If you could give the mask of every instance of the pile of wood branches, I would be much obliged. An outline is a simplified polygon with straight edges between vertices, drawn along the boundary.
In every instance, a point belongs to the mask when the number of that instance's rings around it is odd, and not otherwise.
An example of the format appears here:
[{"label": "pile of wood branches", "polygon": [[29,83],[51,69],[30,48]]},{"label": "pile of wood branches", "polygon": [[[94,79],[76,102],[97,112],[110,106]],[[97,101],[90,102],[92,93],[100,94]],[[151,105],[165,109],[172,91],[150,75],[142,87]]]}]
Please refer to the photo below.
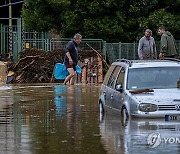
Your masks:
[{"label": "pile of wood branches", "polygon": [[[39,82],[47,83],[51,82],[53,78],[53,73],[55,64],[58,62],[64,63],[63,62],[65,51],[62,49],[57,49],[53,51],[49,51],[47,52],[42,50],[32,49],[28,49],[23,51],[20,53],[20,58],[18,62],[13,65],[10,69],[11,71],[15,72],[13,83],[41,83]],[[97,53],[95,51],[91,50],[83,50],[79,51],[79,60],[83,63],[86,58],[93,57],[97,57]]]}]

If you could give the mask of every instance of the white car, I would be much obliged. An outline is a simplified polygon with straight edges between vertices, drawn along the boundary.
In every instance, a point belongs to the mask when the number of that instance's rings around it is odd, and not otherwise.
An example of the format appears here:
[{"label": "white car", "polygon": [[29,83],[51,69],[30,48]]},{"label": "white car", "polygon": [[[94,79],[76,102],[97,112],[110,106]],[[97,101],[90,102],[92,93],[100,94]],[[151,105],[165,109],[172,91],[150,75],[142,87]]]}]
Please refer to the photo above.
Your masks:
[{"label": "white car", "polygon": [[120,112],[123,117],[128,117],[132,116],[139,117],[162,117],[167,119],[165,120],[178,120],[180,117],[180,60],[168,58],[164,60],[128,60],[124,59],[118,60],[112,64],[108,71],[106,75],[100,91],[99,104],[100,112],[105,113],[103,112],[110,111],[115,111]]}]

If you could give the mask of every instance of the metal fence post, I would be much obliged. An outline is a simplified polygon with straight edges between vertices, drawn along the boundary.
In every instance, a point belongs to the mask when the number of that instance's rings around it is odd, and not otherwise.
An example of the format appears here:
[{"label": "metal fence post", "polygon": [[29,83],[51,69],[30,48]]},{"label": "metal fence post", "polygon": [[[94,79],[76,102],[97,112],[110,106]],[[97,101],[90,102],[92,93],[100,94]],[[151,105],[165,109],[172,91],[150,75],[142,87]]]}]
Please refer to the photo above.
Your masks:
[{"label": "metal fence post", "polygon": [[121,42],[119,42],[119,59],[123,58],[122,57],[122,49]]},{"label": "metal fence post", "polygon": [[52,43],[50,38],[46,38],[48,39],[48,51],[52,51],[52,47],[51,44],[52,46],[51,42]]},{"label": "metal fence post", "polygon": [[136,44],[134,40],[133,45],[133,50],[134,48],[133,53],[133,57],[135,61],[136,58]]},{"label": "metal fence post", "polygon": [[6,53],[4,52],[8,51],[8,39],[7,41],[6,36],[8,32],[8,30],[6,33],[6,28],[7,27],[3,26],[3,39],[2,37],[3,41],[3,52]]},{"label": "metal fence post", "polygon": [[[40,44],[39,45],[38,48],[40,46],[44,51],[48,51],[44,48],[46,48],[45,44],[46,44],[45,36],[44,38],[45,33],[41,32],[40,36],[40,40],[43,41],[38,43]],[[40,43],[43,44],[41,46]],[[38,37],[38,39],[39,39],[39,38]]]},{"label": "metal fence post", "polygon": [[44,39],[46,40],[46,51],[50,51],[51,49],[51,44],[50,39],[46,38],[48,39]]},{"label": "metal fence post", "polygon": [[102,41],[103,45],[103,51],[102,49],[103,53],[103,57],[105,58],[106,61],[106,41]]},{"label": "metal fence post", "polygon": [[3,25],[1,23],[0,28],[0,33],[1,45],[0,44],[1,48],[1,51],[0,52],[3,53],[4,52],[3,47]]},{"label": "metal fence post", "polygon": [[51,51],[51,47],[50,44],[51,46],[51,42],[49,38],[48,37],[48,33],[45,33],[46,46],[46,51]]},{"label": "metal fence post", "polygon": [[16,59],[15,60],[17,61],[19,57],[19,53],[21,52],[22,48],[22,36],[21,38],[22,30],[22,24],[21,26],[22,22],[21,24],[21,18],[18,18],[17,21],[17,48]]},{"label": "metal fence post", "polygon": [[13,56],[13,61],[16,62],[17,62],[18,58],[18,40],[17,36],[18,38],[18,33],[17,32],[13,32],[13,39],[12,37],[13,43],[13,48],[12,52]]},{"label": "metal fence post", "polygon": [[178,41],[179,47],[177,50],[178,50],[178,54],[180,57],[180,41]]}]

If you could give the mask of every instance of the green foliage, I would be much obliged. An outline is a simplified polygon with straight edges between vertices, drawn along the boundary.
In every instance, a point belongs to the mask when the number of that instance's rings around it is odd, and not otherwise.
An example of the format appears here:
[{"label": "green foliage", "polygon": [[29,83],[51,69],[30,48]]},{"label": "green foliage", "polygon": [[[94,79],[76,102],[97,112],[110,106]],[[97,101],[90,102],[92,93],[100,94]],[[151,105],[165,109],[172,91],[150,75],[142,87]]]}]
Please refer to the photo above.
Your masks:
[{"label": "green foliage", "polygon": [[64,17],[63,17],[65,12],[62,12],[62,10],[68,6],[69,6],[70,2],[66,0],[61,1],[57,0],[35,0],[37,1],[30,0],[26,0],[23,11],[22,10],[22,15],[25,27],[29,30],[35,30],[40,32],[44,31],[45,32],[53,29],[59,31],[62,29],[64,22]]},{"label": "green foliage", "polygon": [[146,28],[152,29],[154,34],[155,38],[159,39],[156,33],[158,26],[164,25],[174,36],[176,39],[180,39],[178,32],[180,28],[180,17],[178,11],[180,4],[180,0],[166,0],[162,1],[158,0],[140,0],[97,0],[56,0],[26,0],[22,14],[26,28],[30,30],[43,31],[47,31],[54,30],[62,34],[63,37],[72,37],[74,33],[78,32],[82,33],[83,37],[88,38],[101,38],[109,42],[129,42],[138,41],[140,37],[144,35],[143,33]]},{"label": "green foliage", "polygon": [[157,26],[165,25],[166,29],[171,31],[171,33],[176,34],[177,30],[180,29],[180,17],[172,14],[168,12],[165,11],[165,9],[161,9],[156,11],[155,11],[151,14],[150,14],[148,19],[143,19],[142,22],[141,27],[145,29],[145,28],[149,26],[153,29],[156,30],[157,28]]}]

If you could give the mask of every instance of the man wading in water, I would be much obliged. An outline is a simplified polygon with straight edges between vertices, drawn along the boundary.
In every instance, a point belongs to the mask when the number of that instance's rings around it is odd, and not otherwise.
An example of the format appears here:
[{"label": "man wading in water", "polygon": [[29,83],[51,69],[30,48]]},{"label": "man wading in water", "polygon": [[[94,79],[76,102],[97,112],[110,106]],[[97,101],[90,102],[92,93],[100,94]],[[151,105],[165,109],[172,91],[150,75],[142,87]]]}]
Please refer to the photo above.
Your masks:
[{"label": "man wading in water", "polygon": [[64,64],[65,64],[67,71],[68,69],[69,74],[64,81],[64,85],[66,85],[70,80],[70,84],[73,85],[74,85],[76,78],[76,66],[78,62],[78,52],[77,47],[81,42],[82,36],[78,33],[74,35],[74,39],[71,41],[69,41],[67,45],[65,50],[66,52],[64,60]]}]

